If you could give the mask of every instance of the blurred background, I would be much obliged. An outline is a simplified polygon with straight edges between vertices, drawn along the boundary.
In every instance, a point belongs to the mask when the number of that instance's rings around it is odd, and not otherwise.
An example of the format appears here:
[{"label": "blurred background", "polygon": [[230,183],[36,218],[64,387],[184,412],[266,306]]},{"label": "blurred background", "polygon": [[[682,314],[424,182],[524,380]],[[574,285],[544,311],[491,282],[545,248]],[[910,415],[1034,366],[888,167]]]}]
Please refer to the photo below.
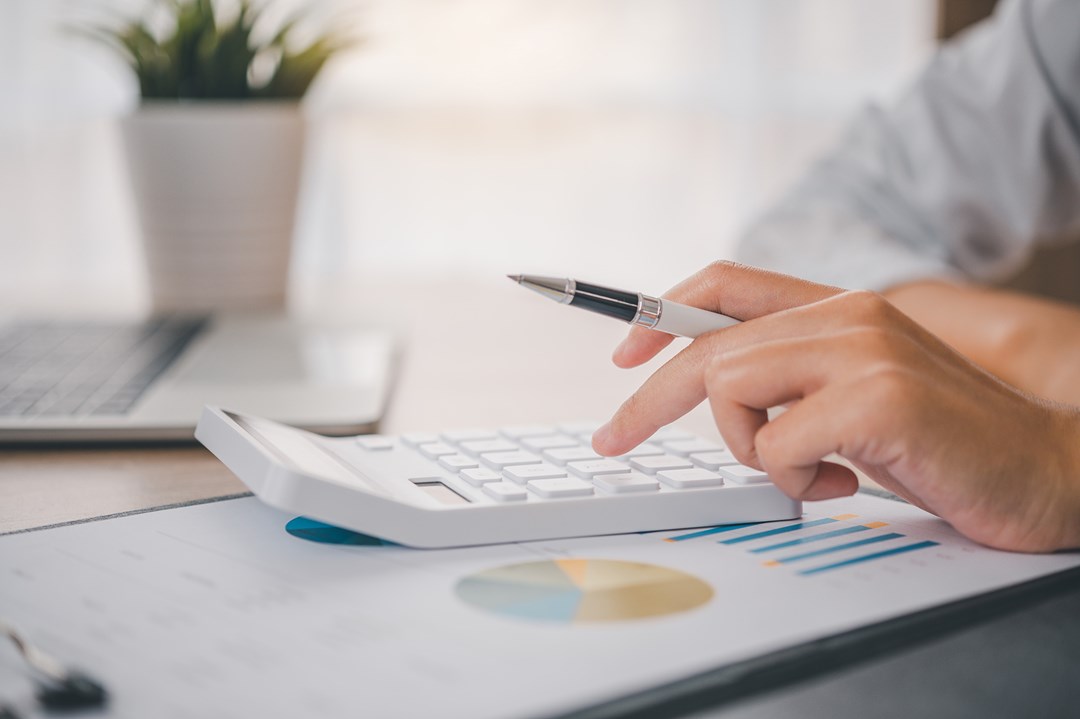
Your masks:
[{"label": "blurred background", "polygon": [[[332,10],[353,12],[366,40],[329,65],[304,103],[309,129],[292,279],[298,298],[315,288],[383,273],[498,275],[521,271],[567,274],[657,293],[711,260],[730,256],[739,231],[837,135],[860,105],[894,97],[935,48],[939,7],[931,0],[334,0]],[[116,120],[137,105],[137,85],[119,58],[64,29],[88,18],[139,12],[138,0],[0,0],[0,310],[39,313],[74,304],[102,312],[143,308],[147,300],[137,225]]]}]

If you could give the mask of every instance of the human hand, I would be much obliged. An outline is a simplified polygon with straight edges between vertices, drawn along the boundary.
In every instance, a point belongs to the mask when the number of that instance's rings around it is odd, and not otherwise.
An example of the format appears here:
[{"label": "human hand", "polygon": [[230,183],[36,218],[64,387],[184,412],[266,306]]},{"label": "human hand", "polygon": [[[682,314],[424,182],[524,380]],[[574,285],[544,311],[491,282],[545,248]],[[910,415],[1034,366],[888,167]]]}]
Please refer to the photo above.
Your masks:
[{"label": "human hand", "polygon": [[[815,500],[854,494],[858,480],[850,469],[822,458],[836,452],[886,488],[946,520],[966,536],[993,547],[1021,551],[1045,551],[1080,546],[1080,410],[1027,396],[977,367],[875,293],[846,291],[731,263],[715,263],[680,284],[664,297],[747,320],[743,324],[702,335],[659,369],[592,438],[595,451],[608,456],[624,453],[708,398],[718,429],[738,461],[765,471],[782,491],[796,499]],[[656,355],[672,337],[635,327],[613,355],[619,367],[637,366]],[[783,405],[789,408],[770,422],[765,410]]]}]

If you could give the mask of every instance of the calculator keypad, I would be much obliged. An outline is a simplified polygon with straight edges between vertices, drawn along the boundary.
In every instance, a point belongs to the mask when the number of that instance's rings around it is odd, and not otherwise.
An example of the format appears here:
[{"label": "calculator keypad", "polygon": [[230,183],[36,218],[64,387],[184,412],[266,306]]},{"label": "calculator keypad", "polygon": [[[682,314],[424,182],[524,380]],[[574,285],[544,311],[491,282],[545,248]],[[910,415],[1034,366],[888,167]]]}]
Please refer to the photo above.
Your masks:
[{"label": "calculator keypad", "polygon": [[438,434],[414,433],[399,437],[361,436],[355,442],[363,452],[380,453],[394,447],[404,452],[414,452],[457,476],[463,484],[497,502],[506,503],[721,488],[768,482],[766,473],[741,465],[721,442],[702,439],[675,427],[662,428],[647,442],[617,458],[602,457],[591,449],[591,433],[599,424],[584,422],[554,426],[524,426],[490,430],[477,429],[444,431]]}]

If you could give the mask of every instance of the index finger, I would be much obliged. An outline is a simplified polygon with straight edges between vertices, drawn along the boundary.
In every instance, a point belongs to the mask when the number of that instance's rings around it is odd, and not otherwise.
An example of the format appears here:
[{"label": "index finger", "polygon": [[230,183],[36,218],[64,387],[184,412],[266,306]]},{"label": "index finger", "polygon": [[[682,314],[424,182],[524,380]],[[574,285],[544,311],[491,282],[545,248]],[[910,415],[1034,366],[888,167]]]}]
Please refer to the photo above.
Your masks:
[{"label": "index finger", "polygon": [[[741,319],[747,320],[818,301],[843,292],[839,288],[815,283],[790,276],[728,261],[719,261],[711,264],[681,282],[664,294],[663,298]],[[627,368],[639,365],[653,357],[673,340],[672,335],[634,326],[627,337],[613,352],[613,361],[617,366]]]}]

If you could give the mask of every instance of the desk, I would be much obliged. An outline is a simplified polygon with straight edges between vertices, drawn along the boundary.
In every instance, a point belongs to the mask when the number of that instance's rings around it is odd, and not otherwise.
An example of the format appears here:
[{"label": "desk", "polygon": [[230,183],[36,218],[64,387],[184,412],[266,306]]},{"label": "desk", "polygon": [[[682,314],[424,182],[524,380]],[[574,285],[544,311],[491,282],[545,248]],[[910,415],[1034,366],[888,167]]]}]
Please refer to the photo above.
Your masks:
[{"label": "desk", "polygon": [[[623,334],[625,328],[602,318],[561,308],[514,287],[503,278],[477,278],[451,295],[448,279],[409,280],[387,276],[363,278],[297,296],[297,314],[331,314],[385,324],[400,331],[408,348],[391,408],[383,424],[386,432],[606,417],[648,374],[648,368],[622,372],[609,365],[608,352]],[[1074,680],[1080,663],[1080,587],[1070,592],[922,646],[899,650],[777,692],[699,716],[752,718],[771,716],[862,716],[871,710],[875,716],[958,716],[1017,715],[1026,709],[1039,716],[1061,715],[1080,701],[1080,688]],[[0,532],[237,493],[244,487],[207,453],[198,447],[5,450],[0,465]],[[705,436],[714,432],[707,410],[701,407],[685,419],[686,427]],[[385,297],[409,296],[410,303],[391,306]],[[446,307],[447,296],[455,296],[455,307]]]},{"label": "desk", "polygon": [[[379,277],[357,277],[313,293],[301,290],[294,307],[296,315],[383,325],[400,334],[406,348],[391,406],[381,428],[387,433],[605,418],[649,375],[649,368],[621,371],[609,363],[610,352],[625,333],[625,327],[608,319],[561,307],[521,289],[502,276],[470,279],[464,288],[446,278],[409,279],[384,275]],[[203,448],[182,446],[161,448],[50,449],[4,450],[0,464],[0,531],[9,531],[243,492],[245,487]],[[687,427],[706,436],[717,432],[704,406],[687,418]],[[112,312],[117,305],[107,297],[98,299],[104,312]],[[389,298],[410,297],[407,303]]]}]

